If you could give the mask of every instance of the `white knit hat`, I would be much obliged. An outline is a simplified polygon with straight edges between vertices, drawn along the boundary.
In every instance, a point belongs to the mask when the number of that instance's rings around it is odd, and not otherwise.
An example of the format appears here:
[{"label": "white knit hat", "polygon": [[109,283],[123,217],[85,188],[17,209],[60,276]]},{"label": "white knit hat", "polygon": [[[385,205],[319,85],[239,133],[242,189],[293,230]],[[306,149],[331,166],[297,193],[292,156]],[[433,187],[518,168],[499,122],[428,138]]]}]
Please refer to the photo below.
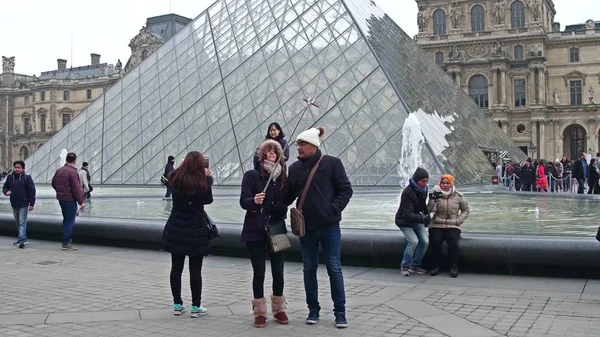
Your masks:
[{"label": "white knit hat", "polygon": [[296,141],[303,141],[311,144],[317,147],[320,147],[320,137],[324,135],[325,131],[323,127],[319,127],[315,128],[312,128],[307,130],[303,132],[298,135]]}]

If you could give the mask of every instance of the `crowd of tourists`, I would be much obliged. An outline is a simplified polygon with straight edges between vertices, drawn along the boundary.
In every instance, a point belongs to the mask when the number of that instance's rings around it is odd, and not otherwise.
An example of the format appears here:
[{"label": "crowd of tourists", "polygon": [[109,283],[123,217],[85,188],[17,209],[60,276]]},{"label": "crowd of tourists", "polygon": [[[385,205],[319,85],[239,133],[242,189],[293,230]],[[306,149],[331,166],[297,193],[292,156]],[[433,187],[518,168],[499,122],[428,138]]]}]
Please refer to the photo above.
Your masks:
[{"label": "crowd of tourists", "polygon": [[600,194],[600,188],[599,184],[600,170],[598,166],[600,159],[600,152],[596,154],[596,158],[591,158],[588,163],[587,157],[585,153],[580,153],[577,160],[571,161],[564,156],[561,160],[547,161],[540,159],[533,160],[529,158],[525,161],[520,163],[516,163],[509,161],[502,163],[492,163],[495,170],[495,177],[492,182],[511,191],[546,192],[553,192],[558,193],[562,192],[584,194]]}]

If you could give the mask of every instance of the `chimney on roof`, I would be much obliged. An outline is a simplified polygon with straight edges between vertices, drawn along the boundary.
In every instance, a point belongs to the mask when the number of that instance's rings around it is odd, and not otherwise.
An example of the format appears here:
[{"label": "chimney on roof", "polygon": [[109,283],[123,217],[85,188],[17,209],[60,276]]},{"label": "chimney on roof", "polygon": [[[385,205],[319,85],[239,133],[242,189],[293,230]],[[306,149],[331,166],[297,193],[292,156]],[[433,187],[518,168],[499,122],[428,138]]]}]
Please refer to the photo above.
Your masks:
[{"label": "chimney on roof", "polygon": [[100,59],[101,55],[99,54],[92,53],[91,56],[91,65],[96,65],[100,64]]},{"label": "chimney on roof", "polygon": [[57,59],[58,70],[66,69],[67,61],[68,60],[62,59]]}]

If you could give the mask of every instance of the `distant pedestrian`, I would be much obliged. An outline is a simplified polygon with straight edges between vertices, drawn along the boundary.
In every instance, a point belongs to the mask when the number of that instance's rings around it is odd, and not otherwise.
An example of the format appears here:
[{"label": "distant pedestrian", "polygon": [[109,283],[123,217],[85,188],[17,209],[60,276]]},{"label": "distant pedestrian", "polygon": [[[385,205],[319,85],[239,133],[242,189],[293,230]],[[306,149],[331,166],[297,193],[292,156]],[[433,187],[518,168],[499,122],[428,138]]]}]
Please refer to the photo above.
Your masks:
[{"label": "distant pedestrian", "polygon": [[585,190],[585,181],[588,177],[588,164],[586,158],[586,154],[583,152],[579,154],[579,159],[573,164],[572,169],[572,177],[577,180],[578,188],[577,194],[584,194]]},{"label": "distant pedestrian", "polygon": [[167,164],[165,166],[163,177],[165,177],[167,182],[165,185],[166,189],[166,193],[164,199],[165,200],[169,200],[171,199],[172,189],[171,184],[168,183],[168,179],[169,175],[174,169],[174,159],[175,159],[171,154],[168,158]]},{"label": "distant pedestrian", "polygon": [[202,281],[202,271],[203,257],[210,253],[209,225],[209,219],[204,209],[204,205],[211,204],[213,200],[211,185],[213,181],[209,169],[205,167],[205,157],[199,152],[193,151],[187,154],[180,167],[169,174],[168,183],[173,190],[173,207],[162,234],[162,241],[164,250],[171,253],[171,262],[170,283],[174,303],[173,310],[175,315],[180,315],[186,311],[181,296],[181,278],[187,255],[189,262],[190,285],[192,296],[191,318],[207,315],[207,309],[201,305]]},{"label": "distant pedestrian", "polygon": [[18,232],[17,241],[12,244],[22,249],[27,245],[27,219],[28,213],[34,210],[36,194],[36,189],[32,177],[24,173],[25,165],[24,161],[15,161],[13,164],[13,169],[12,173],[8,175],[3,186],[3,194],[10,197],[10,201]]},{"label": "distant pedestrian", "polygon": [[78,249],[72,243],[72,233],[77,213],[77,204],[82,210],[85,208],[84,195],[85,194],[80,180],[76,166],[76,154],[72,152],[67,154],[65,165],[56,170],[52,180],[51,184],[56,193],[56,197],[59,201],[63,218],[63,232],[61,249],[71,251]]},{"label": "distant pedestrian", "polygon": [[[280,125],[276,121],[269,124],[267,129],[267,133],[264,140],[273,140],[277,141],[280,145],[283,151],[283,155],[284,165],[285,167],[285,162],[287,162],[289,158],[289,145],[286,139],[285,140],[285,135]],[[259,149],[256,150],[253,160],[254,169],[260,169],[259,156]]]},{"label": "distant pedestrian", "polygon": [[85,193],[85,200],[89,203],[91,200],[91,193],[93,190],[93,188],[91,184],[91,176],[89,172],[89,165],[87,162],[83,162],[81,168],[78,173],[79,175],[80,180]]}]

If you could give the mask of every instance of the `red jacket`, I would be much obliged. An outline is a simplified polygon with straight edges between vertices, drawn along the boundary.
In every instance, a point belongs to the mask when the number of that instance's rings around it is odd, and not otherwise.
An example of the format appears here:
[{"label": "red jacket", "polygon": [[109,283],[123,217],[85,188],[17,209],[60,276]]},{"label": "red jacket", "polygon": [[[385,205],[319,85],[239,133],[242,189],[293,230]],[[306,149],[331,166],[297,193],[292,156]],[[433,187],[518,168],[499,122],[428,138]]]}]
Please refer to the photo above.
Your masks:
[{"label": "red jacket", "polygon": [[56,199],[63,201],[75,201],[80,205],[84,203],[84,191],[80,181],[77,169],[73,166],[65,164],[64,166],[56,170],[56,172],[52,180],[51,184],[56,193]]}]

